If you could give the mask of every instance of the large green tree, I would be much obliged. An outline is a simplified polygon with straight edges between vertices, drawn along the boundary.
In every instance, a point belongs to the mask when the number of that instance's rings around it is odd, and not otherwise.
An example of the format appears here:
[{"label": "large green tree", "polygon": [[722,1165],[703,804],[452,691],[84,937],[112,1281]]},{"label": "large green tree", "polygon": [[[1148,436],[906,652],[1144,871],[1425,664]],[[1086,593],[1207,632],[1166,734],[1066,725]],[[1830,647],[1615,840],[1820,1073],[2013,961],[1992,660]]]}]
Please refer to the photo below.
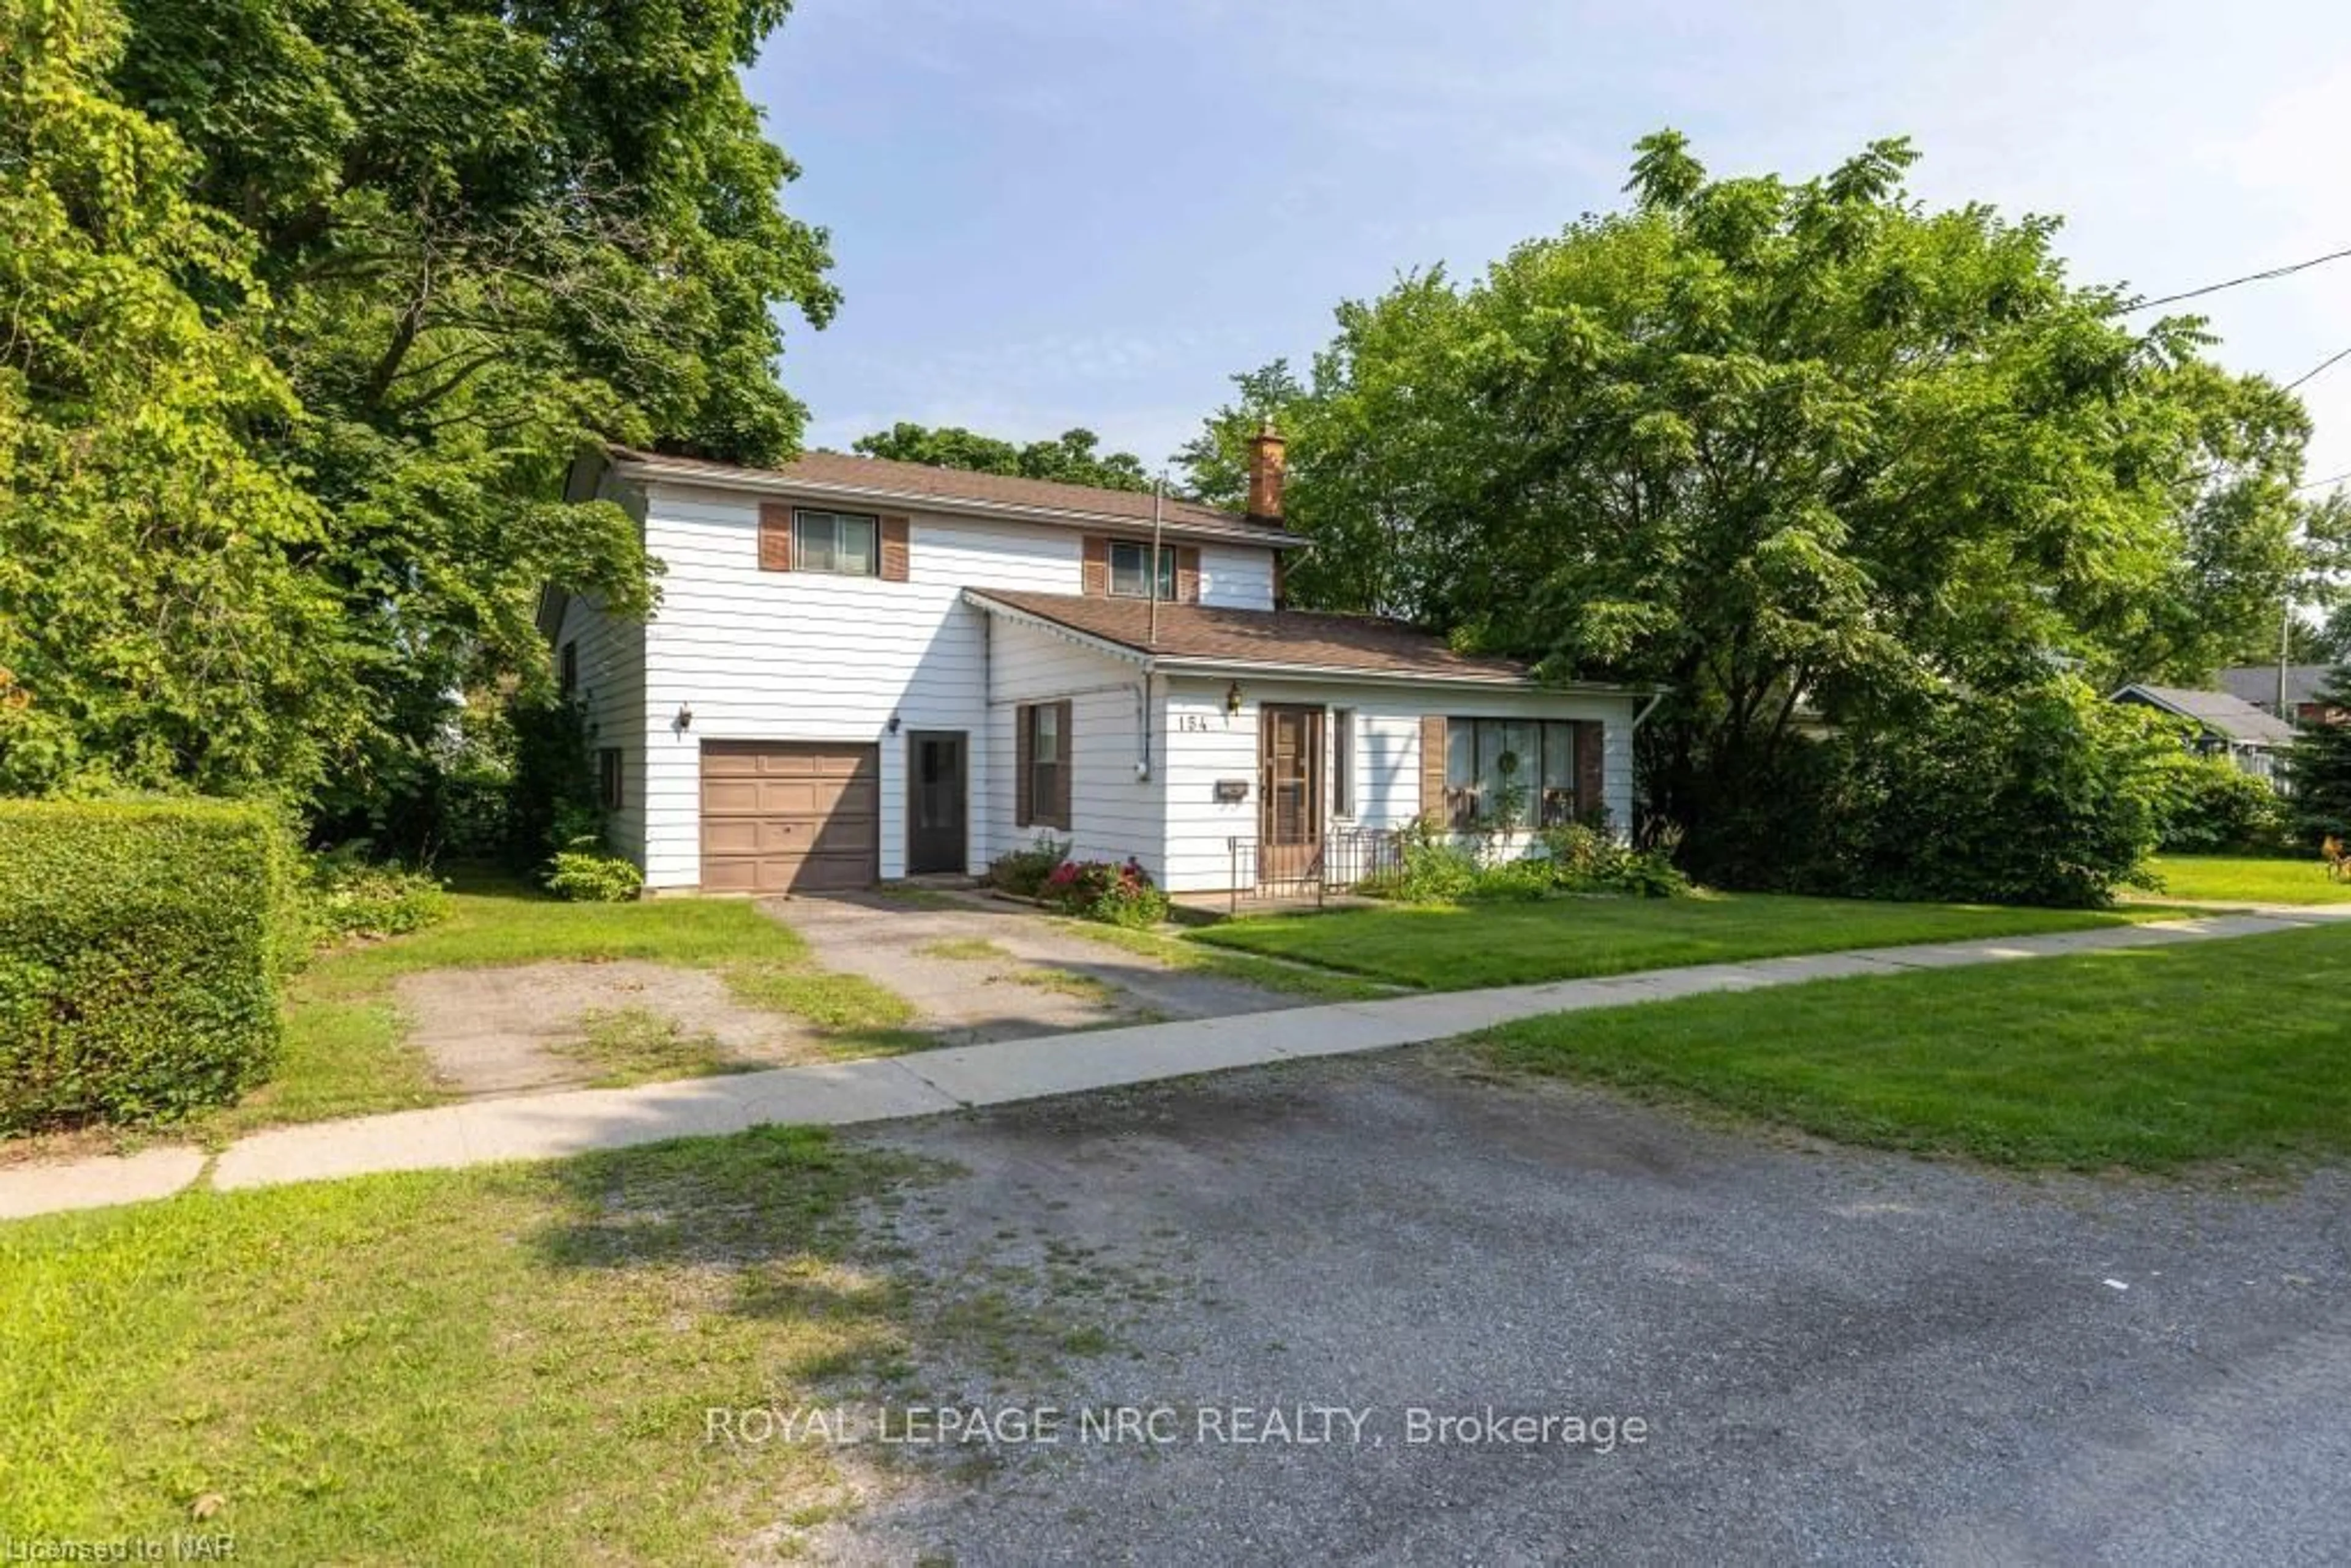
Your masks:
[{"label": "large green tree", "polygon": [[330,547],[334,523],[281,457],[300,407],[259,344],[270,298],[253,273],[254,247],[238,226],[188,197],[198,162],[176,136],[114,99],[105,81],[124,44],[120,17],[104,0],[9,0],[0,6],[0,793],[72,788],[314,789],[368,727],[340,595],[313,567]]},{"label": "large green tree", "polygon": [[626,613],[647,606],[652,590],[635,533],[616,507],[564,502],[563,474],[582,442],[596,437],[761,464],[797,450],[803,411],[776,381],[782,310],[821,325],[834,308],[824,235],[784,213],[779,192],[795,169],[766,136],[737,76],[788,12],[777,0],[123,0],[131,32],[113,80],[122,99],[167,124],[194,153],[185,193],[235,223],[271,304],[258,339],[305,413],[266,434],[321,507],[326,534],[305,562],[340,598],[373,723],[334,779],[328,807],[352,811],[409,787],[444,732],[452,694],[542,673],[530,610],[544,580],[595,592]]},{"label": "large green tree", "polygon": [[1882,141],[1818,179],[1709,178],[1678,134],[1642,141],[1625,209],[1520,246],[1468,287],[1431,271],[1338,311],[1338,332],[1301,387],[1270,369],[1210,423],[1191,459],[1196,484],[1212,489],[1255,414],[1275,412],[1290,434],[1291,519],[1319,541],[1290,583],[1310,602],[1409,615],[1473,645],[1536,659],[1551,673],[1654,682],[1669,694],[1644,744],[1648,798],[1677,824],[1702,831],[1768,794],[1809,710],[1855,733],[1898,722],[1944,694],[2035,689],[2060,667],[2097,681],[2201,675],[2273,613],[2299,561],[2291,499],[2309,425],[2300,404],[2268,382],[2228,374],[2200,356],[2208,340],[2195,319],[2139,319],[2117,291],[2068,281],[2047,219],[2006,220],[1987,206],[1930,211],[1904,193],[1907,143]]},{"label": "large green tree", "polygon": [[[2287,757],[2288,772],[2294,789],[2291,805],[2296,831],[2314,849],[2328,837],[2351,843],[2351,724],[2319,724],[2302,730]],[[2351,713],[2351,664],[2334,668],[2317,699],[2322,703]]]},{"label": "large green tree", "polygon": [[1100,437],[1091,430],[1076,427],[1053,439],[1019,444],[955,426],[927,426],[902,421],[886,431],[869,434],[852,442],[852,450],[864,455],[956,469],[1132,491],[1148,491],[1154,483],[1140,459],[1131,452],[1100,452]]}]

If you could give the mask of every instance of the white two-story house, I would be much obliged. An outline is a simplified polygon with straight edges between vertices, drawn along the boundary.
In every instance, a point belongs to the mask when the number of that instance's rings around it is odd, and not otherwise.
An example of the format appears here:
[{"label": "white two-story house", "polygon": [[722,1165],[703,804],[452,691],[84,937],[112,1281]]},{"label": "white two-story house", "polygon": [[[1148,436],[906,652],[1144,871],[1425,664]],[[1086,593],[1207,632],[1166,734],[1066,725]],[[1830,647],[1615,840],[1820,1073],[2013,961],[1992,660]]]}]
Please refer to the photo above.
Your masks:
[{"label": "white two-story house", "polygon": [[1439,640],[1393,622],[1278,609],[1286,558],[1304,544],[1280,522],[1281,444],[1270,430],[1254,445],[1249,512],[1231,513],[1152,497],[820,453],[769,471],[615,449],[582,463],[573,494],[614,498],[637,518],[662,572],[658,612],[640,623],[551,588],[540,610],[566,686],[584,709],[615,848],[642,865],[649,890],[773,894],[842,889],[925,873],[978,873],[996,856],[1050,834],[1081,859],[1137,860],[1170,891],[1221,890],[1306,874],[1342,846],[1428,814],[1466,825],[1507,795],[1530,823],[1596,814],[1629,823],[1637,693],[1614,685],[1539,685],[1520,664],[1457,653]]}]

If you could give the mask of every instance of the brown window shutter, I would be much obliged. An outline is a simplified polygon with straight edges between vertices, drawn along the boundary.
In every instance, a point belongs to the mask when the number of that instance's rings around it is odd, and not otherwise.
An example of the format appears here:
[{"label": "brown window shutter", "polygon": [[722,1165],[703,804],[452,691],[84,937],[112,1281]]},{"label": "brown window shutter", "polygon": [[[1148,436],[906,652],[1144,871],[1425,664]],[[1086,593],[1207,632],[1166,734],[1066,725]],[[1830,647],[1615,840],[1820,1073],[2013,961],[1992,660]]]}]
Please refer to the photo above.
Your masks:
[{"label": "brown window shutter", "polygon": [[1178,603],[1198,603],[1200,596],[1200,552],[1197,547],[1176,547],[1175,551],[1175,598]]},{"label": "brown window shutter", "polygon": [[1088,596],[1107,596],[1110,585],[1110,547],[1108,538],[1091,535],[1082,540],[1081,591]]},{"label": "brown window shutter", "polygon": [[1580,818],[1604,808],[1604,726],[1600,720],[1574,721],[1575,781],[1576,811]]},{"label": "brown window shutter", "polygon": [[1071,702],[1065,700],[1055,705],[1059,711],[1057,728],[1057,746],[1055,815],[1064,831],[1069,830],[1071,820],[1071,789],[1073,768],[1074,741]]},{"label": "brown window shutter", "polygon": [[1016,707],[1016,798],[1014,816],[1016,826],[1026,827],[1031,824],[1033,734],[1034,708],[1026,705]]},{"label": "brown window shutter", "polygon": [[879,577],[886,581],[908,581],[910,563],[910,519],[902,516],[884,516],[880,518]]},{"label": "brown window shutter", "polygon": [[758,547],[759,570],[766,571],[788,571],[792,570],[792,509],[787,502],[764,501],[759,505]]},{"label": "brown window shutter", "polygon": [[1272,571],[1272,591],[1274,606],[1278,609],[1287,608],[1287,552],[1276,551],[1273,556]]},{"label": "brown window shutter", "polygon": [[1435,816],[1441,821],[1450,821],[1447,801],[1447,721],[1444,716],[1424,715],[1421,720],[1420,795],[1419,807],[1422,816]]}]

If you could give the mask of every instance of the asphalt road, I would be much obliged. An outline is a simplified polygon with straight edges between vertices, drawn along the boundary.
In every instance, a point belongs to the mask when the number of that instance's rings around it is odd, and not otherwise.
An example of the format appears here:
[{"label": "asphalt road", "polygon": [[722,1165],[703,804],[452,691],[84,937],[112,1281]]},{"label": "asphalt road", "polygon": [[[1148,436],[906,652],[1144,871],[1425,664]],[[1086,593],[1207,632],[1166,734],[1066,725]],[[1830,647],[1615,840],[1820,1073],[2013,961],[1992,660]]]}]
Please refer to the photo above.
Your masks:
[{"label": "asphalt road", "polygon": [[[900,1403],[901,1436],[924,1437],[920,1409],[1058,1412],[1057,1441],[916,1442],[886,1454],[893,1485],[814,1544],[822,1558],[973,1564],[1061,1563],[2048,1562],[2351,1562],[2351,1178],[2337,1171],[2262,1186],[2009,1176],[1731,1132],[1557,1085],[1495,1082],[1453,1050],[1266,1071],[895,1128],[870,1139],[961,1167],[891,1220],[910,1267],[953,1296],[988,1285],[1013,1312],[1104,1329],[1040,1365],[972,1354],[923,1367]],[[1129,1441],[1080,1440],[1129,1408]]]}]

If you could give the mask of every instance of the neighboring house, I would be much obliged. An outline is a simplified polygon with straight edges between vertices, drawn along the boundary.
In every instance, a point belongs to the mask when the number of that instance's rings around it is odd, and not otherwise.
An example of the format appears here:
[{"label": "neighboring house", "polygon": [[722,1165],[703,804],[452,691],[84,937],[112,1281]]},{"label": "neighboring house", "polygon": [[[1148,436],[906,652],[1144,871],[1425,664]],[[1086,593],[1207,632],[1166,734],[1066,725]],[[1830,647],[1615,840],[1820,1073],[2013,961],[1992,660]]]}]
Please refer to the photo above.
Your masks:
[{"label": "neighboring house", "polygon": [[2280,779],[2279,755],[2294,741],[2294,727],[2228,693],[2139,685],[2128,685],[2113,694],[2112,700],[2151,706],[2196,725],[2193,745],[2205,755],[2224,755],[2241,770],[2276,784]]},{"label": "neighboring house", "polygon": [[2279,704],[2281,666],[2271,664],[2225,668],[2219,673],[2216,683],[2220,689],[2261,710],[2300,726],[2351,724],[2351,713],[2320,700],[2332,674],[2332,667],[2325,664],[2283,665],[2284,705],[2282,712]]},{"label": "neighboring house", "polygon": [[1148,496],[819,453],[771,472],[615,449],[581,462],[571,493],[611,497],[639,520],[648,553],[663,565],[658,612],[643,624],[604,614],[591,601],[550,589],[540,609],[565,686],[583,706],[615,847],[643,867],[649,889],[770,893],[849,887],[932,872],[977,873],[995,857],[1050,832],[1080,858],[1135,859],[1172,891],[1220,890],[1305,873],[1332,843],[1433,814],[1466,825],[1515,782],[1536,821],[1605,812],[1620,829],[1632,819],[1632,734],[1639,694],[1623,686],[1538,685],[1521,664],[1455,653],[1439,640],[1391,622],[1278,610],[1284,559],[1304,543],[1280,524],[1281,443],[1270,431],[1253,444],[1249,515],[1169,500],[1157,509]]}]

